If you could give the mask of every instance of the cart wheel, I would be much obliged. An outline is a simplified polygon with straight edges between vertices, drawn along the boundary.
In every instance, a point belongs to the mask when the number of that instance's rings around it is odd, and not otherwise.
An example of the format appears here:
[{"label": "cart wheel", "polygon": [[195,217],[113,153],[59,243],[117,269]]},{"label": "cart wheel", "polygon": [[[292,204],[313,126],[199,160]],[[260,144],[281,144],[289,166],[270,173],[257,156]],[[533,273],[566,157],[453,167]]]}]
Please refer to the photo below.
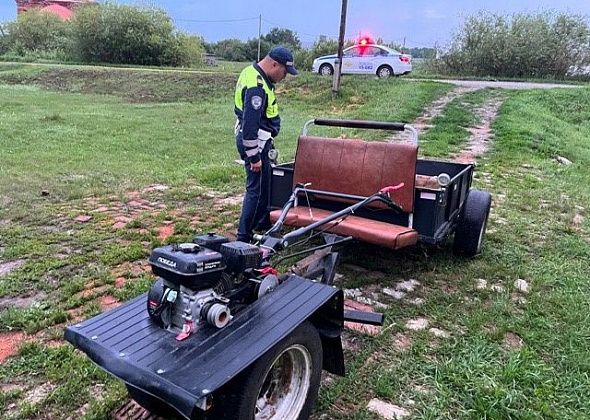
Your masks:
[{"label": "cart wheel", "polygon": [[284,420],[303,420],[308,418],[316,402],[320,383],[322,363],[322,346],[318,332],[311,323],[305,322],[261,357],[225,387],[221,394],[214,397],[214,405],[211,413],[207,415],[207,419]]},{"label": "cart wheel", "polygon": [[148,411],[153,414],[168,419],[180,419],[181,417],[174,409],[159,399],[151,395],[144,392],[139,389],[127,384],[126,387],[131,398]]},{"label": "cart wheel", "polygon": [[455,233],[453,248],[454,253],[458,255],[464,255],[469,257],[473,257],[481,251],[482,244],[490,210],[491,204],[491,195],[485,191],[471,190],[468,195],[465,201],[462,212],[459,218]]}]

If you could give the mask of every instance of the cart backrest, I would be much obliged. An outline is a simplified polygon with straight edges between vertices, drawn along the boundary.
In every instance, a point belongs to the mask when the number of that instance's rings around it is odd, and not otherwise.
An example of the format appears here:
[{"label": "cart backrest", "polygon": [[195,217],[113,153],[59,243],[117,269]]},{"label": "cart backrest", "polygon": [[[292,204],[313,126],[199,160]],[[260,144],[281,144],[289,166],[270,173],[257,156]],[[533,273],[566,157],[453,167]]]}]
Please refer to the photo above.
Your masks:
[{"label": "cart backrest", "polygon": [[311,189],[361,196],[365,197],[373,194],[385,186],[396,185],[403,182],[405,187],[393,193],[392,197],[403,210],[409,213],[413,212],[414,202],[414,193],[417,157],[417,145],[413,144],[382,142],[369,142],[361,140],[341,139],[307,136],[299,136],[294,168],[294,185],[299,184],[311,183]]}]

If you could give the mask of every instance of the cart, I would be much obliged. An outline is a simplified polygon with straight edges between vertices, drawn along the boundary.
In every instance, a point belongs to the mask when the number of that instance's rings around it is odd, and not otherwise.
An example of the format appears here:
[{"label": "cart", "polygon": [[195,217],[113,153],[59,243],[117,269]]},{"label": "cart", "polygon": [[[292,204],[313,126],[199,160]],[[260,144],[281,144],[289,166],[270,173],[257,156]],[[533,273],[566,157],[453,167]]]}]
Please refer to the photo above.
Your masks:
[{"label": "cart", "polygon": [[[417,160],[417,145],[330,139],[306,136],[309,123],[300,138],[295,162],[273,167],[272,198],[274,225],[253,244],[234,241],[212,233],[196,236],[192,243],[174,244],[153,249],[149,260],[157,279],[148,292],[110,311],[66,328],[64,337],[99,366],[125,383],[131,397],[150,411],[161,416],[194,419],[257,419],[291,420],[308,418],[317,398],[322,369],[337,375],[346,374],[341,339],[344,320],[382,326],[383,314],[344,310],[343,291],[333,286],[339,246],[356,239],[395,249],[415,244],[418,240],[437,244],[454,231],[456,251],[474,256],[480,250],[490,205],[489,194],[470,190],[473,165]],[[326,243],[288,254],[288,258],[311,254],[281,274],[278,263],[292,245],[320,233]],[[404,124],[350,121],[315,120],[315,125],[324,125],[416,131]],[[417,174],[436,180],[436,184],[416,186]],[[288,232],[283,229],[286,223],[296,228]]]},{"label": "cart", "polygon": [[[321,227],[326,231],[352,237],[358,240],[393,249],[398,249],[418,243],[441,244],[454,233],[453,249],[456,254],[472,257],[480,253],[491,206],[491,196],[488,192],[470,189],[475,165],[418,158],[418,138],[416,130],[408,124],[384,122],[349,120],[315,119],[307,122],[298,141],[295,161],[273,166],[271,184],[271,220],[277,221],[295,186],[303,186],[297,200],[283,219],[283,224],[297,227],[308,226],[366,197],[368,193],[387,185],[404,185],[390,196],[398,207],[366,206],[338,223]],[[410,131],[411,143],[389,142],[369,142],[361,140],[308,136],[309,127],[322,126],[399,131]]]}]

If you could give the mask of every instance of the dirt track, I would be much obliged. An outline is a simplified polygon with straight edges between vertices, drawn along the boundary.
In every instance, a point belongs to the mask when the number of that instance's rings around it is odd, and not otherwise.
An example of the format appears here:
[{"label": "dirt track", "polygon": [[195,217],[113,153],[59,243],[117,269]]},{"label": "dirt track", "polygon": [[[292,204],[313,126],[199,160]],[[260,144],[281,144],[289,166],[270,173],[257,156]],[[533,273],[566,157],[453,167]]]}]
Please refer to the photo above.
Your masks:
[{"label": "dirt track", "polygon": [[552,83],[515,82],[507,81],[493,81],[471,80],[438,79],[408,79],[406,80],[419,81],[431,81],[443,83],[447,83],[466,88],[470,88],[474,90],[488,88],[508,89],[512,90],[517,89],[542,89],[565,88],[581,88],[587,85],[562,84]]}]

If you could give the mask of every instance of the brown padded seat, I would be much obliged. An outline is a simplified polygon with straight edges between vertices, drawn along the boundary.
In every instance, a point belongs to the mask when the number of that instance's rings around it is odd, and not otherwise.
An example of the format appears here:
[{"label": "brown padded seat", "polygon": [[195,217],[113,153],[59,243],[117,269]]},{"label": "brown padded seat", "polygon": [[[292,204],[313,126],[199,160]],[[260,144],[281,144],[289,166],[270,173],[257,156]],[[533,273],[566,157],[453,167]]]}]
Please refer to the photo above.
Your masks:
[{"label": "brown padded seat", "polygon": [[[373,220],[350,215],[338,223],[339,219],[328,224],[320,228],[332,233],[344,236],[351,236],[361,241],[387,247],[393,249],[397,249],[416,244],[418,237],[418,233],[413,229],[406,227]],[[285,221],[286,225],[297,227],[303,227],[329,216],[333,213],[324,209],[311,208],[311,216],[309,207],[295,207],[290,210]],[[281,210],[276,210],[271,213],[271,219],[275,222],[281,214]]]},{"label": "brown padded seat", "polygon": [[[417,156],[417,145],[344,139],[335,139],[307,136],[301,136],[298,141],[294,170],[294,186],[298,183],[305,184],[310,183],[310,189],[367,197],[387,186],[393,186],[404,182],[404,187],[392,193],[392,198],[405,212],[412,213],[414,204],[414,192]],[[395,249],[415,244],[419,235],[412,228],[350,215],[339,223],[335,221],[324,227],[327,231],[341,235],[350,236],[362,241]],[[310,208],[304,206],[291,208],[285,221],[286,225],[298,227],[306,226],[333,214],[327,210]],[[281,215],[281,210],[276,210],[271,213],[271,219],[274,223]]]},{"label": "brown padded seat", "polygon": [[360,140],[344,139],[335,139],[307,136],[301,136],[298,141],[294,172],[294,185],[299,184],[311,183],[310,189],[334,192],[360,196],[370,196],[384,187],[404,183],[404,187],[392,194],[394,201],[405,211],[409,213],[413,211],[414,201],[414,192],[417,156],[417,145],[382,142],[369,142]]}]

